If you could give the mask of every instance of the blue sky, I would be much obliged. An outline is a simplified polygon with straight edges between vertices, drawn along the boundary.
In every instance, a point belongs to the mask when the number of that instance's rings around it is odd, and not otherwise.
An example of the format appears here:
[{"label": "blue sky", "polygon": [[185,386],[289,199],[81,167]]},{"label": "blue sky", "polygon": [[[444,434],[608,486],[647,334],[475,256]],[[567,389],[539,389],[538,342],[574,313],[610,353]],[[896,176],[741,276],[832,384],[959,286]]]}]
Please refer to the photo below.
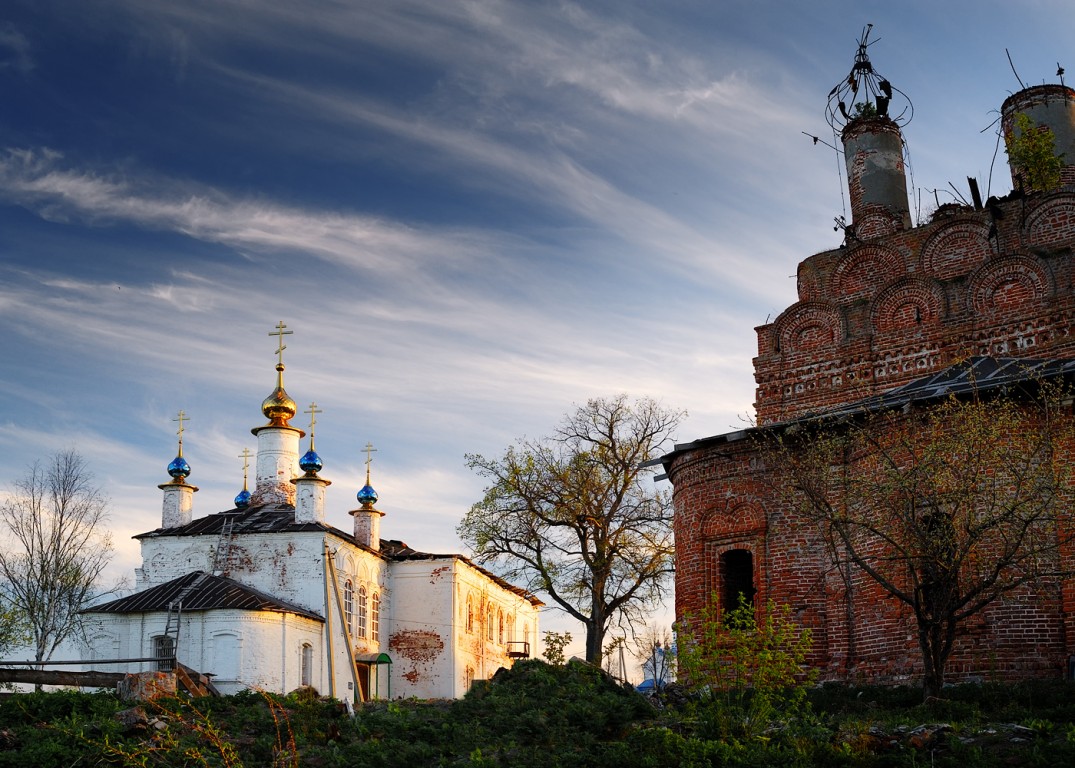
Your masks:
[{"label": "blue sky", "polygon": [[1025,83],[1056,82],[1056,63],[1067,65],[1075,8],[1067,2],[808,2],[418,0],[260,1],[89,0],[85,3],[7,0],[0,9],[0,318],[6,350],[0,373],[0,483],[8,485],[35,459],[71,446],[83,453],[115,504],[116,572],[130,572],[138,557],[131,535],[160,525],[160,484],[175,450],[174,416],[184,408],[197,516],[227,508],[241,486],[241,453],[273,384],[274,342],[267,334],[281,318],[289,325],[286,389],[302,407],[318,402],[317,446],[329,480],[329,522],[348,528],[367,440],[377,447],[372,477],[385,513],[383,534],[432,551],[458,550],[454,527],[483,487],[464,465],[464,453],[498,454],[517,437],[545,435],[573,404],[626,391],[690,411],[680,441],[737,429],[752,411],[755,328],[795,301],[794,272],[801,258],[839,244],[831,223],[845,208],[838,156],[801,133],[833,138],[822,117],[828,92],[850,69],[861,29],[873,23],[871,61],[915,106],[906,129],[915,194],[925,214],[973,175],[996,195],[1011,189],[1004,160],[991,125],[1004,98],[1019,87],[1004,50]]}]

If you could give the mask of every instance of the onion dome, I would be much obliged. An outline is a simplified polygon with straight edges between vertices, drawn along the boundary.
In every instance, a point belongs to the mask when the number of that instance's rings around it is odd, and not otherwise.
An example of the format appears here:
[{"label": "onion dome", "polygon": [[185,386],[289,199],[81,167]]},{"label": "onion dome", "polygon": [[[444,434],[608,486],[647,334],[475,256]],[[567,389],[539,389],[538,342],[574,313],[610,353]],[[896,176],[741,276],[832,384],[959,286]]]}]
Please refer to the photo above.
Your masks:
[{"label": "onion dome", "polygon": [[283,387],[282,373],[284,369],[283,364],[278,364],[276,368],[278,372],[277,387],[262,403],[262,412],[269,420],[269,426],[289,426],[288,421],[295,416],[297,409],[295,401],[290,398]]},{"label": "onion dome", "polygon": [[379,499],[378,495],[371,485],[367,483],[357,493],[357,499],[364,508],[369,508]]},{"label": "onion dome", "polygon": [[169,463],[167,470],[168,474],[176,481],[181,482],[191,474],[191,467],[181,453]]},{"label": "onion dome", "polygon": [[249,506],[252,496],[249,490],[245,488],[235,497],[234,501],[235,507],[240,509]]},{"label": "onion dome", "polygon": [[323,463],[318,454],[312,449],[306,452],[299,460],[299,467],[305,472],[315,474],[322,469]]}]

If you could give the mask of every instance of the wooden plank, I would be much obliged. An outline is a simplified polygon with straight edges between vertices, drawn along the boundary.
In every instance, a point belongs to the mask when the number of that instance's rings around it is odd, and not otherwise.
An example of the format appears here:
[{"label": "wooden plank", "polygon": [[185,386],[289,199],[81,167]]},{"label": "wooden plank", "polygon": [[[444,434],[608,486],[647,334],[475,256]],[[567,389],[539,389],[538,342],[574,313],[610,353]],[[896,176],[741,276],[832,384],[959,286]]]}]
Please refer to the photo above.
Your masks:
[{"label": "wooden plank", "polygon": [[7,683],[21,683],[51,685],[64,685],[86,687],[97,687],[114,688],[118,682],[124,678],[125,673],[117,672],[48,670],[6,669],[0,668],[0,682]]}]

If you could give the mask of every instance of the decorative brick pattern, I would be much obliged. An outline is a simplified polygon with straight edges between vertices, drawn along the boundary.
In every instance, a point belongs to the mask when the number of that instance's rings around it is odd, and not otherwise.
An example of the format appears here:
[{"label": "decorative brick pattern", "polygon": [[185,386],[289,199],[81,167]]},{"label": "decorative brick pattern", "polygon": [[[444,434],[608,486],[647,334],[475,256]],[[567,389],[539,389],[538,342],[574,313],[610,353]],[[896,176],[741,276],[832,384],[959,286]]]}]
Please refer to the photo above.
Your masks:
[{"label": "decorative brick pattern", "polygon": [[[1062,176],[1067,185],[1055,193],[992,199],[981,209],[946,204],[929,223],[912,229],[902,218],[895,172],[903,173],[896,127],[880,121],[859,131],[879,130],[879,137],[856,135],[847,163],[855,229],[845,246],[809,256],[798,267],[798,299],[771,323],[757,327],[758,355],[754,360],[757,423],[770,425],[837,408],[937,372],[972,355],[1075,358],[1075,166],[1067,166]],[[775,493],[760,451],[744,433],[730,433],[682,446],[664,461],[674,487],[677,615],[690,615],[722,591],[720,557],[733,548],[750,551],[757,599],[789,605],[798,622],[812,629],[815,644],[810,660],[826,679],[903,681],[921,671],[914,622],[907,610],[856,569],[839,570],[821,534]],[[1012,678],[1060,674],[1075,649],[1075,580],[1034,586],[993,605],[968,625],[952,656],[950,675]],[[1075,91],[1049,85],[1013,102],[1032,106],[1043,119],[1072,119],[1054,128],[1061,140],[1075,142]]]}]

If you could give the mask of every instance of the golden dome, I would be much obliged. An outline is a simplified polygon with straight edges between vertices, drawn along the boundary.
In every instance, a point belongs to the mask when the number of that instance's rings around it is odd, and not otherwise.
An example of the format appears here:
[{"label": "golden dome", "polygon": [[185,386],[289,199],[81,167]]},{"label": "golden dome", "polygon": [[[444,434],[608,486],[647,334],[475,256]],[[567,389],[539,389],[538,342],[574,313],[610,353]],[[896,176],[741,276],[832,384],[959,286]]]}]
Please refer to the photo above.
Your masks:
[{"label": "golden dome", "polygon": [[282,375],[283,365],[277,365],[278,374],[277,387],[262,403],[262,412],[269,420],[269,426],[289,426],[288,422],[297,412],[296,402],[290,398],[283,387]]}]

